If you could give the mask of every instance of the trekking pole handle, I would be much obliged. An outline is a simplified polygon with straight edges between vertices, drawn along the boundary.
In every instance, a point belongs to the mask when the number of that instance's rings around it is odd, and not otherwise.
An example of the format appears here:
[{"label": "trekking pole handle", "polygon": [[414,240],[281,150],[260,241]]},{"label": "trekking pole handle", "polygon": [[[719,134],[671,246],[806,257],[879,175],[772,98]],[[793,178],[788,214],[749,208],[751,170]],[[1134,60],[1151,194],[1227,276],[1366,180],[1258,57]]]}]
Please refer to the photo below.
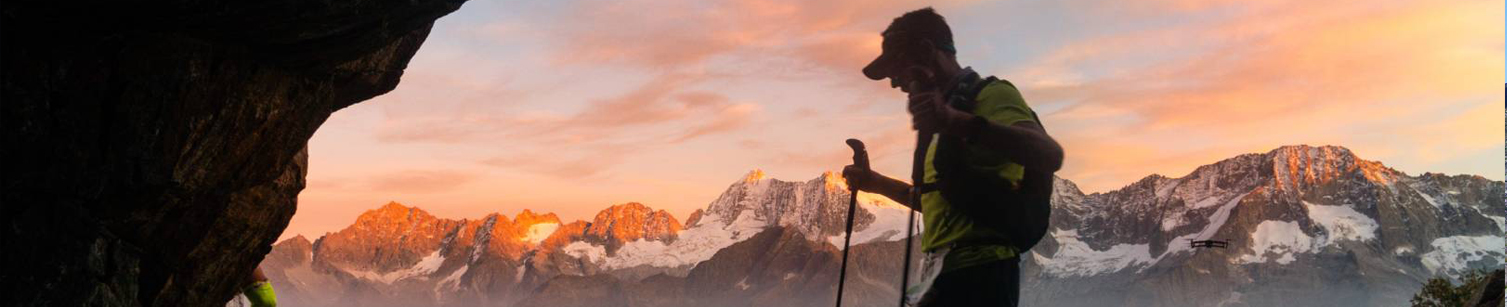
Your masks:
[{"label": "trekking pole handle", "polygon": [[869,169],[869,158],[864,144],[860,140],[854,139],[847,139],[846,144],[851,147],[854,152],[853,159],[854,165],[866,170]]}]

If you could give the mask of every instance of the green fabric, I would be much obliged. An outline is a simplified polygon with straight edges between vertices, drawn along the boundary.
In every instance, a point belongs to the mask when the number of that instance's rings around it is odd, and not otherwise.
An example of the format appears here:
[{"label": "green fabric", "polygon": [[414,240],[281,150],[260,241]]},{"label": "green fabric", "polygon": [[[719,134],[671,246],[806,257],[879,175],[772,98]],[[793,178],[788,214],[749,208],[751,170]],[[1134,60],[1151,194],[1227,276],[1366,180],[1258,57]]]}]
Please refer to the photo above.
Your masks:
[{"label": "green fabric", "polygon": [[253,307],[277,307],[277,302],[276,295],[271,284],[265,281],[259,282],[248,288],[243,292]]},{"label": "green fabric", "polygon": [[[953,243],[963,241],[998,241],[1009,238],[1003,232],[978,226],[972,218],[953,208],[937,190],[920,195],[924,215],[923,250],[930,252]],[[1000,125],[1011,125],[1024,121],[1035,121],[1031,111],[1016,88],[1007,82],[1000,81],[986,86],[977,97],[977,105],[972,113],[988,119],[992,123]],[[987,246],[971,246],[950,251],[943,261],[943,272],[1013,258],[1018,254],[1014,247],[991,245]],[[968,145],[968,153],[964,156],[966,166],[996,172],[1017,186],[1024,176],[1024,168],[995,151]],[[925,183],[937,182],[937,173],[933,163],[938,139],[934,137],[926,152],[923,179]]]}]

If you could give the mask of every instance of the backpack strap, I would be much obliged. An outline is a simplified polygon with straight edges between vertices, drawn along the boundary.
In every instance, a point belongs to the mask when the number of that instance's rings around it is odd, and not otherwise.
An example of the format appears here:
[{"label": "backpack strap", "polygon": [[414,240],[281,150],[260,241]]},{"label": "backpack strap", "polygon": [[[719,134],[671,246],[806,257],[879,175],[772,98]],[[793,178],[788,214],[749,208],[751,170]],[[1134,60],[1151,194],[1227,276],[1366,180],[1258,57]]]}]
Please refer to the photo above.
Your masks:
[{"label": "backpack strap", "polygon": [[[970,70],[966,75],[962,76],[957,85],[947,93],[947,103],[954,108],[971,113],[977,104],[977,97],[982,90],[994,82],[1002,80],[992,76],[981,79],[978,74]],[[931,135],[918,136],[917,150],[914,155],[913,167],[913,181],[914,194],[918,196],[926,193],[941,190],[941,180],[940,175],[937,182],[927,183],[923,182],[922,174],[924,170],[926,148],[930,146]],[[942,172],[941,168],[936,168],[938,173]],[[943,150],[940,143],[938,150]]]},{"label": "backpack strap", "polygon": [[1001,80],[993,76],[981,79],[978,77],[977,73],[970,73],[964,76],[957,86],[948,93],[948,99],[947,103],[952,107],[970,113],[977,107],[977,98],[984,88],[993,83]]}]

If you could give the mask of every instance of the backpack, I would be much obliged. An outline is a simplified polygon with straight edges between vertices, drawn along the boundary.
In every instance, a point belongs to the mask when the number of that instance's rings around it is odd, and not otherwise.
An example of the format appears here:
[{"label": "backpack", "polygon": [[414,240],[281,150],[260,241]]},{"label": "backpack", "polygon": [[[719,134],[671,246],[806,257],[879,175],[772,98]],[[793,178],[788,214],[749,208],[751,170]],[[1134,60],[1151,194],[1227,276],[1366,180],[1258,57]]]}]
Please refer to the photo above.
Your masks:
[{"label": "backpack", "polygon": [[[1053,185],[1053,173],[1027,168],[1018,186],[995,173],[979,171],[965,165],[964,156],[968,151],[966,141],[960,138],[943,134],[939,136],[933,164],[937,174],[937,181],[929,185],[933,189],[940,190],[942,195],[953,207],[974,219],[980,226],[991,228],[1006,234],[1010,242],[960,242],[966,244],[1002,244],[1016,248],[1018,253],[1024,253],[1038,243],[1047,232],[1051,209],[1050,202]],[[1010,82],[991,77],[982,80],[976,74],[966,77],[947,97],[949,106],[971,113],[977,103],[977,96],[985,87],[995,82]],[[1032,110],[1032,116],[1040,126],[1039,118]]]}]

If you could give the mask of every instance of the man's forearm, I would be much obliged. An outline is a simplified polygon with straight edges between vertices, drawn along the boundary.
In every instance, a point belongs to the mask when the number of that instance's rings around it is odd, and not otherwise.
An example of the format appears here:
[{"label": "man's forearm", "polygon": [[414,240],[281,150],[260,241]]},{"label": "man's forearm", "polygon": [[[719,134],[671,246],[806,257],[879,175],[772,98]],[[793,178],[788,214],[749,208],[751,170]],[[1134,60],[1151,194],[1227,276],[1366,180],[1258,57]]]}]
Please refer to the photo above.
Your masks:
[{"label": "man's forearm", "polygon": [[873,185],[874,189],[871,192],[882,195],[898,203],[919,211],[918,206],[911,204],[911,199],[910,194],[912,185],[908,183],[876,173],[874,173],[873,181],[875,181]]},{"label": "man's forearm", "polygon": [[1038,169],[1055,172],[1061,168],[1063,159],[1063,151],[1059,144],[1041,130],[1038,124],[1031,122],[1023,122],[1008,126],[987,122],[977,127],[972,128],[969,136],[970,142],[1000,152],[1010,159],[1028,168]]}]

